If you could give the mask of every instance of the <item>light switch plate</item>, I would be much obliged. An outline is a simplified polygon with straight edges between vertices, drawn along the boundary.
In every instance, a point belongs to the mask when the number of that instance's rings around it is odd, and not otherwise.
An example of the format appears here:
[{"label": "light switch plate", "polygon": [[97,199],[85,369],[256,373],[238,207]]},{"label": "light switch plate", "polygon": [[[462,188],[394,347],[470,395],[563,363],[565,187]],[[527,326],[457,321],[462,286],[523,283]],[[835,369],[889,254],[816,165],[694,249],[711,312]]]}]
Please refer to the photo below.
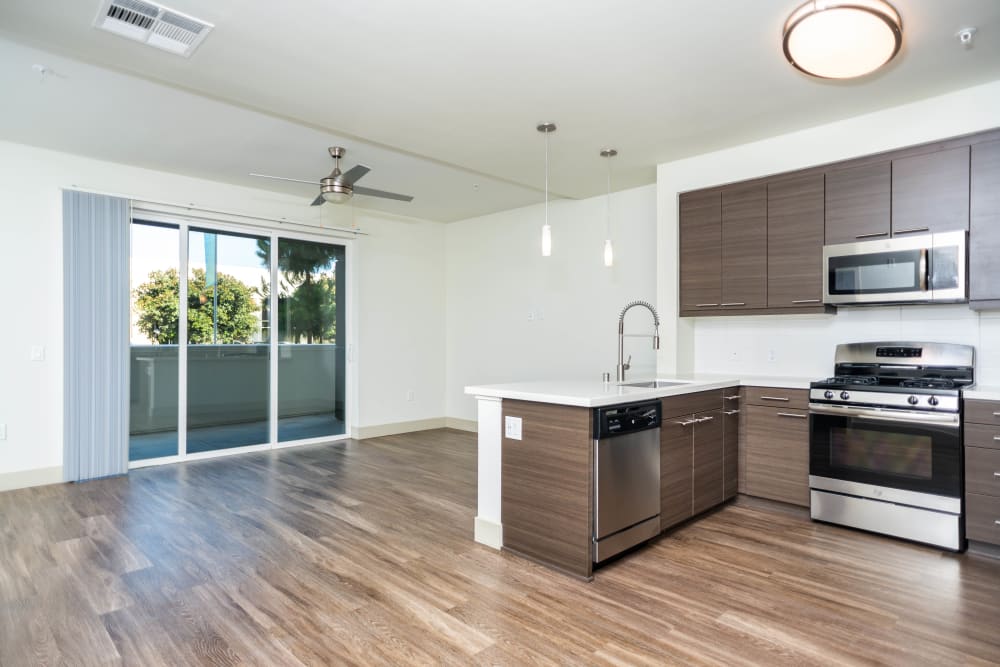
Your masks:
[{"label": "light switch plate", "polygon": [[519,417],[505,416],[505,437],[509,439],[520,440],[522,439],[522,418]]},{"label": "light switch plate", "polygon": [[30,361],[43,361],[45,357],[45,348],[39,345],[35,345],[30,347]]}]

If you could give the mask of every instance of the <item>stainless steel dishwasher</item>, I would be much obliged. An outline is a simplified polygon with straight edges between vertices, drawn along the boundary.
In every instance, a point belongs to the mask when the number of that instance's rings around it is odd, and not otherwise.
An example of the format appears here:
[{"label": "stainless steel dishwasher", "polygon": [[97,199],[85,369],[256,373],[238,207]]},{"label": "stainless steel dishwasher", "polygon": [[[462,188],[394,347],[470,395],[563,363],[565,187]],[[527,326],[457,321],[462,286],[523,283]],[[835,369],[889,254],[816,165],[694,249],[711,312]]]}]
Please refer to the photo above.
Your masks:
[{"label": "stainless steel dishwasher", "polygon": [[659,531],[660,501],[660,441],[661,407],[659,401],[599,408],[594,411],[594,491],[593,562],[600,562],[655,536]]}]

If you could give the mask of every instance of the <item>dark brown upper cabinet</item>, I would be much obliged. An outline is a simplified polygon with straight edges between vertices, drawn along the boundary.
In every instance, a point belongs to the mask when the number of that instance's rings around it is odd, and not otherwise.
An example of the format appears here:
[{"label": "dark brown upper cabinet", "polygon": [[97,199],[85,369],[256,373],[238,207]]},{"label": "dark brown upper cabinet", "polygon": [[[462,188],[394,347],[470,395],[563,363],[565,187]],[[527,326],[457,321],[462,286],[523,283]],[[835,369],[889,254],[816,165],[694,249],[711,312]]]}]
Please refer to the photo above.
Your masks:
[{"label": "dark brown upper cabinet", "polygon": [[722,301],[722,266],[721,261],[722,215],[721,190],[709,190],[681,194],[679,200],[679,215],[680,311],[690,314],[700,311],[718,310]]},{"label": "dark brown upper cabinet", "polygon": [[1000,308],[1000,140],[972,146],[971,161],[971,186],[970,231],[969,264],[970,306],[974,308]]},{"label": "dark brown upper cabinet", "polygon": [[767,252],[767,183],[755,184],[730,186],[722,189],[721,212],[721,281],[721,307],[727,309],[763,308],[767,306],[767,284],[766,263],[763,259]]},{"label": "dark brown upper cabinet", "polygon": [[887,160],[883,162],[844,167],[826,172],[825,197],[825,240],[827,244],[849,243],[861,241],[889,238],[891,231],[891,204],[892,162]]},{"label": "dark brown upper cabinet", "polygon": [[899,158],[892,161],[892,232],[894,236],[916,233],[939,232],[955,230],[965,230],[969,229],[970,155],[970,146],[963,146],[951,149]]},{"label": "dark brown upper cabinet", "polygon": [[791,308],[814,307],[822,303],[822,249],[824,241],[824,173],[808,173],[804,175],[777,178],[769,181],[767,187],[767,303],[769,308]]}]

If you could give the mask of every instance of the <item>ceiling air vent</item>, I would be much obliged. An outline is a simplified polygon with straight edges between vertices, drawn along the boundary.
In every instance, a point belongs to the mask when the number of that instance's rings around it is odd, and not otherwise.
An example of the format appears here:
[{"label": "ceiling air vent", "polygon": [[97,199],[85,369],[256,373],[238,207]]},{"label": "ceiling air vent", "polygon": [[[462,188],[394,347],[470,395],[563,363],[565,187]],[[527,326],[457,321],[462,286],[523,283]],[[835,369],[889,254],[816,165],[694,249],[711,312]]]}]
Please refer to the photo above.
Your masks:
[{"label": "ceiling air vent", "polygon": [[104,0],[95,21],[96,27],[139,42],[176,54],[188,57],[204,39],[214,26],[208,23],[147,0]]}]

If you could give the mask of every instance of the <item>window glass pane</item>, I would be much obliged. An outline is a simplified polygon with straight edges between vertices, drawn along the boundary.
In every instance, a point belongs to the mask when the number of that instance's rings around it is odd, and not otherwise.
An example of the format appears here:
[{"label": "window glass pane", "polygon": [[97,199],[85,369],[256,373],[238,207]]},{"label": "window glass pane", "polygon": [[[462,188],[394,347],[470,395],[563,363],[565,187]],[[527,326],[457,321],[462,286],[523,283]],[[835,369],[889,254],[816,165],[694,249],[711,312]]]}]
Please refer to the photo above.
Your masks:
[{"label": "window glass pane", "polygon": [[179,230],[172,226],[149,224],[137,221],[131,225],[130,279],[131,283],[130,314],[130,461],[177,455],[178,451],[178,372],[179,286],[178,272],[179,258]]},{"label": "window glass pane", "polygon": [[268,411],[269,384],[269,328],[267,306],[270,290],[270,242],[268,238],[191,229],[188,236],[188,300],[187,452],[192,453],[269,443]]},{"label": "window glass pane", "polygon": [[343,294],[345,275],[344,246],[289,239],[278,239],[279,288],[276,319],[279,348],[278,371],[278,438],[281,442],[345,434],[344,403],[345,354]]}]

